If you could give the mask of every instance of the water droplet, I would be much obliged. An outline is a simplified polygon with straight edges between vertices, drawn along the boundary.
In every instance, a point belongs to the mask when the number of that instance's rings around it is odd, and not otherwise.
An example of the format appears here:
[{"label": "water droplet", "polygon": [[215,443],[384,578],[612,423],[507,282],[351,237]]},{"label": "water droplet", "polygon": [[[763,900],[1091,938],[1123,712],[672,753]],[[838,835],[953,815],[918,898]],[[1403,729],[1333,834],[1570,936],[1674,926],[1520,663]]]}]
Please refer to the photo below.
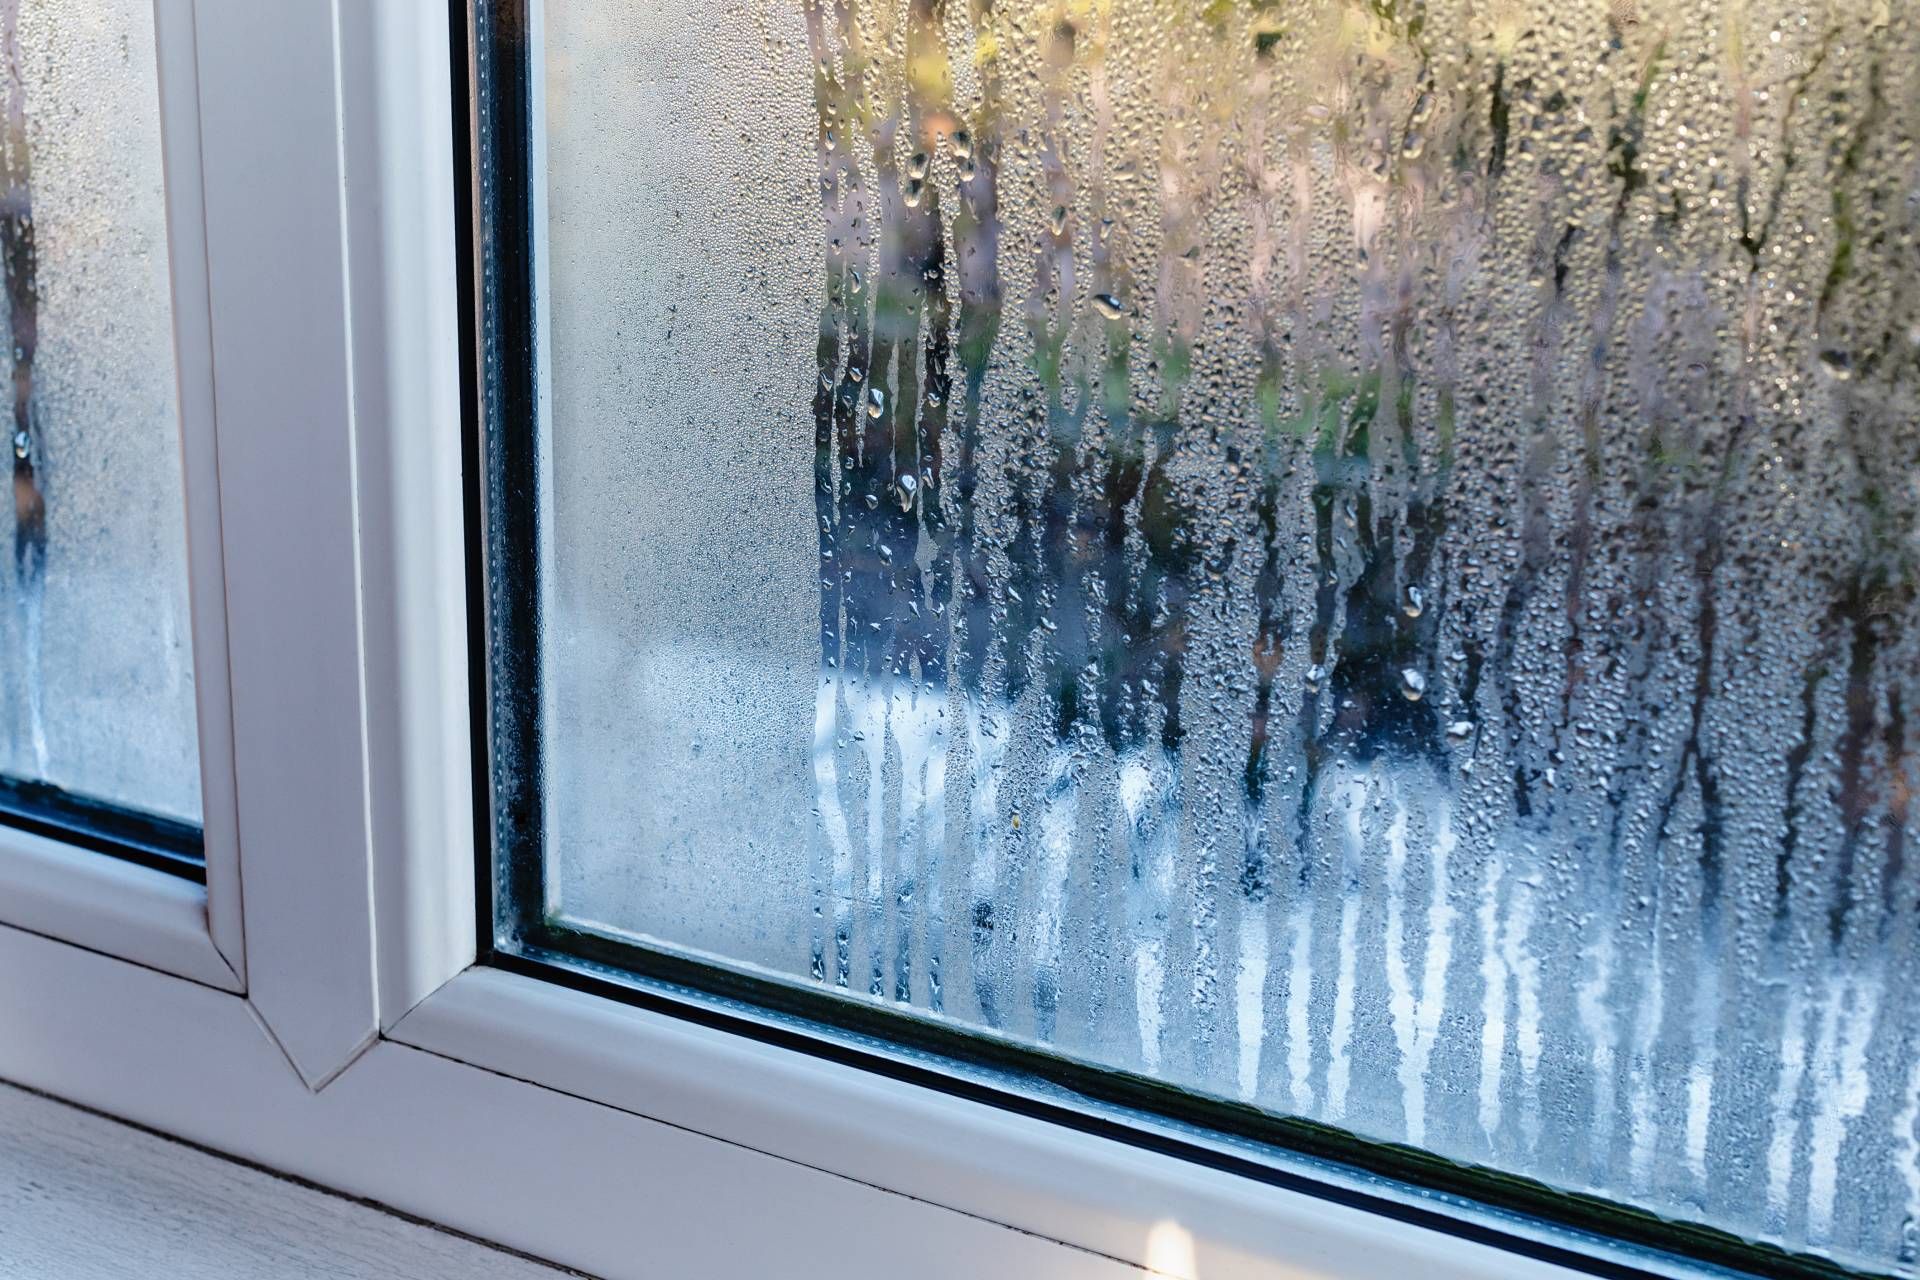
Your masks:
[{"label": "water droplet", "polygon": [[1465,720],[1456,720],[1447,725],[1446,733],[1449,738],[1456,741],[1462,741],[1471,735],[1473,728],[1472,722]]},{"label": "water droplet", "polygon": [[1304,683],[1308,692],[1318,692],[1328,675],[1328,670],[1324,665],[1316,663],[1308,667],[1304,675]]},{"label": "water droplet", "polygon": [[32,442],[29,433],[24,430],[16,431],[13,440],[13,449],[15,457],[21,460],[25,460],[30,456]]},{"label": "water droplet", "polygon": [[973,152],[973,145],[969,130],[957,130],[951,135],[950,144],[952,152],[956,158],[964,160],[970,158]]},{"label": "water droplet", "polygon": [[862,366],[855,364],[848,367],[847,376],[852,382],[857,383],[861,382],[864,377],[864,370]]},{"label": "water droplet", "polygon": [[1419,586],[1408,586],[1405,590],[1402,608],[1404,615],[1409,618],[1418,618],[1422,614],[1424,607],[1424,594]]},{"label": "water droplet", "polygon": [[1852,369],[1851,357],[1848,352],[1835,349],[1824,349],[1819,354],[1819,358],[1826,372],[1837,381],[1844,381],[1851,377]]},{"label": "water droplet", "polygon": [[911,509],[918,485],[916,477],[910,474],[906,474],[899,477],[897,484],[899,501],[902,511]]},{"label": "water droplet", "polygon": [[959,178],[962,183],[970,183],[977,174],[977,165],[970,159],[962,162],[959,169]]},{"label": "water droplet", "polygon": [[1126,307],[1117,297],[1108,293],[1096,293],[1092,300],[1094,307],[1101,316],[1110,321],[1119,320],[1126,314]]},{"label": "water droplet", "polygon": [[914,177],[906,183],[902,199],[908,208],[918,208],[924,194],[924,181]]},{"label": "water droplet", "polygon": [[1058,237],[1064,235],[1068,216],[1068,212],[1065,206],[1055,206],[1050,218],[1050,228],[1053,236]]},{"label": "water droplet", "polygon": [[913,154],[909,161],[907,173],[910,179],[916,181],[924,181],[929,169],[930,158],[926,152],[922,151]]},{"label": "water droplet", "polygon": [[863,287],[863,279],[859,269],[850,269],[849,274],[850,289],[852,293],[859,294]]},{"label": "water droplet", "polygon": [[879,418],[885,411],[885,394],[879,387],[869,387],[867,394],[867,413],[870,418]]},{"label": "water droplet", "polygon": [[1412,668],[1405,668],[1400,672],[1401,694],[1410,701],[1417,701],[1423,696],[1426,686],[1425,678],[1420,672]]}]

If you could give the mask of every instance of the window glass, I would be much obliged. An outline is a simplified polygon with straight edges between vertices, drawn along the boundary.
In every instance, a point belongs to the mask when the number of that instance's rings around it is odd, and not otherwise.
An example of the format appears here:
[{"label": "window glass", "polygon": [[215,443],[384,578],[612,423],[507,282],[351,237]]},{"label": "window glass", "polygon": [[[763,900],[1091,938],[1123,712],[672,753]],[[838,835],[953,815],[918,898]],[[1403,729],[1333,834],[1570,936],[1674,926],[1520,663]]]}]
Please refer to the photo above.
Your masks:
[{"label": "window glass", "polygon": [[1553,1184],[1879,1269],[1913,1263],[1920,1240],[1920,855],[1911,808],[1920,707],[1920,27],[1875,4],[1415,3],[627,3],[545,0],[535,48],[541,382],[539,671],[544,824],[540,907],[556,936],[615,938]]},{"label": "window glass", "polygon": [[10,398],[11,526],[0,568],[0,766],[6,801],[30,807],[77,796],[197,824],[200,806],[185,550],[185,531],[152,5],[146,0],[0,0],[0,266],[3,270]]}]

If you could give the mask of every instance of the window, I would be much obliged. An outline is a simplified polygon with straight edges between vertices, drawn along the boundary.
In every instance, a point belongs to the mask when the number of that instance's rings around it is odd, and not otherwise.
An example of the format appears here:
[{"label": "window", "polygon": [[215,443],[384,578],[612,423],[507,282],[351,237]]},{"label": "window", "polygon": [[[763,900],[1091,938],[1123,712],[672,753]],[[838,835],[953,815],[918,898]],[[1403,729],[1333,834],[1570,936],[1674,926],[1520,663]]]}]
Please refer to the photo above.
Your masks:
[{"label": "window", "polygon": [[11,534],[1,570],[7,605],[1,610],[0,810],[32,829],[64,832],[190,872],[198,858],[201,809],[181,456],[152,6],[138,1],[85,5],[6,0],[0,4],[0,93],[5,112],[0,154],[0,267],[4,268],[11,417]]},{"label": "window", "polygon": [[[1920,860],[1909,855],[1914,608],[1920,31],[1887,6],[1239,4],[517,0],[80,6],[21,0],[16,22],[35,243],[28,495],[44,504],[44,772],[31,759],[16,560],[0,565],[0,773],[88,807],[0,829],[0,1078],[596,1276],[845,1274],[1081,1278],[1914,1276]],[[95,854],[107,809],[199,832],[201,878]],[[150,785],[66,770],[80,744],[117,768],[172,741],[184,752]],[[166,653],[184,737],[149,731],[142,670]],[[55,625],[59,591],[99,611]],[[85,704],[97,738],[54,729]]]},{"label": "window", "polygon": [[501,952],[707,992],[1122,1104],[1589,1224],[1671,1242],[1670,1218],[1716,1249],[1741,1236],[1872,1268],[1911,1264],[1920,1245],[1920,1008],[1910,996],[1920,895],[1911,832],[1917,350],[1912,274],[1915,33],[1760,4],[1730,14],[1597,6],[1555,18],[1281,6],[628,5],[548,0],[490,68],[488,341],[525,358],[490,362],[494,766]]}]

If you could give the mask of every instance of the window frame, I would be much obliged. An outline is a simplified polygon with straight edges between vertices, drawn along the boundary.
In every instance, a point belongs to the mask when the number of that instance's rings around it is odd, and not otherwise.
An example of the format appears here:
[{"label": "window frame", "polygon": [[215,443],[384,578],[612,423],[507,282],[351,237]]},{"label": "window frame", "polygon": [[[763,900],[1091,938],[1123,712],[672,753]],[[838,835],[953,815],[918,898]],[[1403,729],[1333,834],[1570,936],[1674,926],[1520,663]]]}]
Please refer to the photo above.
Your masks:
[{"label": "window frame", "polygon": [[1439,1277],[1705,1274],[1697,1264],[1458,1205],[1444,1210],[1375,1179],[1302,1164],[1268,1182],[1243,1176],[1246,1152],[1111,1137],[793,1046],[486,963],[474,840],[490,812],[473,749],[488,691],[468,644],[478,546],[466,499],[478,465],[477,312],[461,296],[479,267],[470,205],[462,148],[474,147],[463,34],[469,2],[156,0],[207,829],[207,885],[0,827],[0,1077],[596,1275],[788,1273],[895,1274],[903,1257],[930,1274],[1400,1277],[1414,1268]]}]

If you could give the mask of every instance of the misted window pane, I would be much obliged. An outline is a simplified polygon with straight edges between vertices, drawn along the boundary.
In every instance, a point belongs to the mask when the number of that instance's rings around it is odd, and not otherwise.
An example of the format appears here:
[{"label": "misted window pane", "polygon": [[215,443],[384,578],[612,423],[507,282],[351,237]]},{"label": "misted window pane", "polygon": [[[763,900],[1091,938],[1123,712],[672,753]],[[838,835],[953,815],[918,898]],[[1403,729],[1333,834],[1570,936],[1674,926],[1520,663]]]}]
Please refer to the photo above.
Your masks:
[{"label": "misted window pane", "polygon": [[0,775],[197,823],[200,803],[186,571],[185,532],[152,0],[0,0],[0,265],[4,270],[10,388],[11,534],[0,570]]},{"label": "misted window pane", "polygon": [[1882,1268],[1913,1259],[1920,1237],[1920,850],[1910,809],[1920,708],[1920,26],[1878,5],[1571,3],[721,3],[546,0],[543,35],[546,477],[543,661],[549,906],[556,919],[1396,1141]]}]

